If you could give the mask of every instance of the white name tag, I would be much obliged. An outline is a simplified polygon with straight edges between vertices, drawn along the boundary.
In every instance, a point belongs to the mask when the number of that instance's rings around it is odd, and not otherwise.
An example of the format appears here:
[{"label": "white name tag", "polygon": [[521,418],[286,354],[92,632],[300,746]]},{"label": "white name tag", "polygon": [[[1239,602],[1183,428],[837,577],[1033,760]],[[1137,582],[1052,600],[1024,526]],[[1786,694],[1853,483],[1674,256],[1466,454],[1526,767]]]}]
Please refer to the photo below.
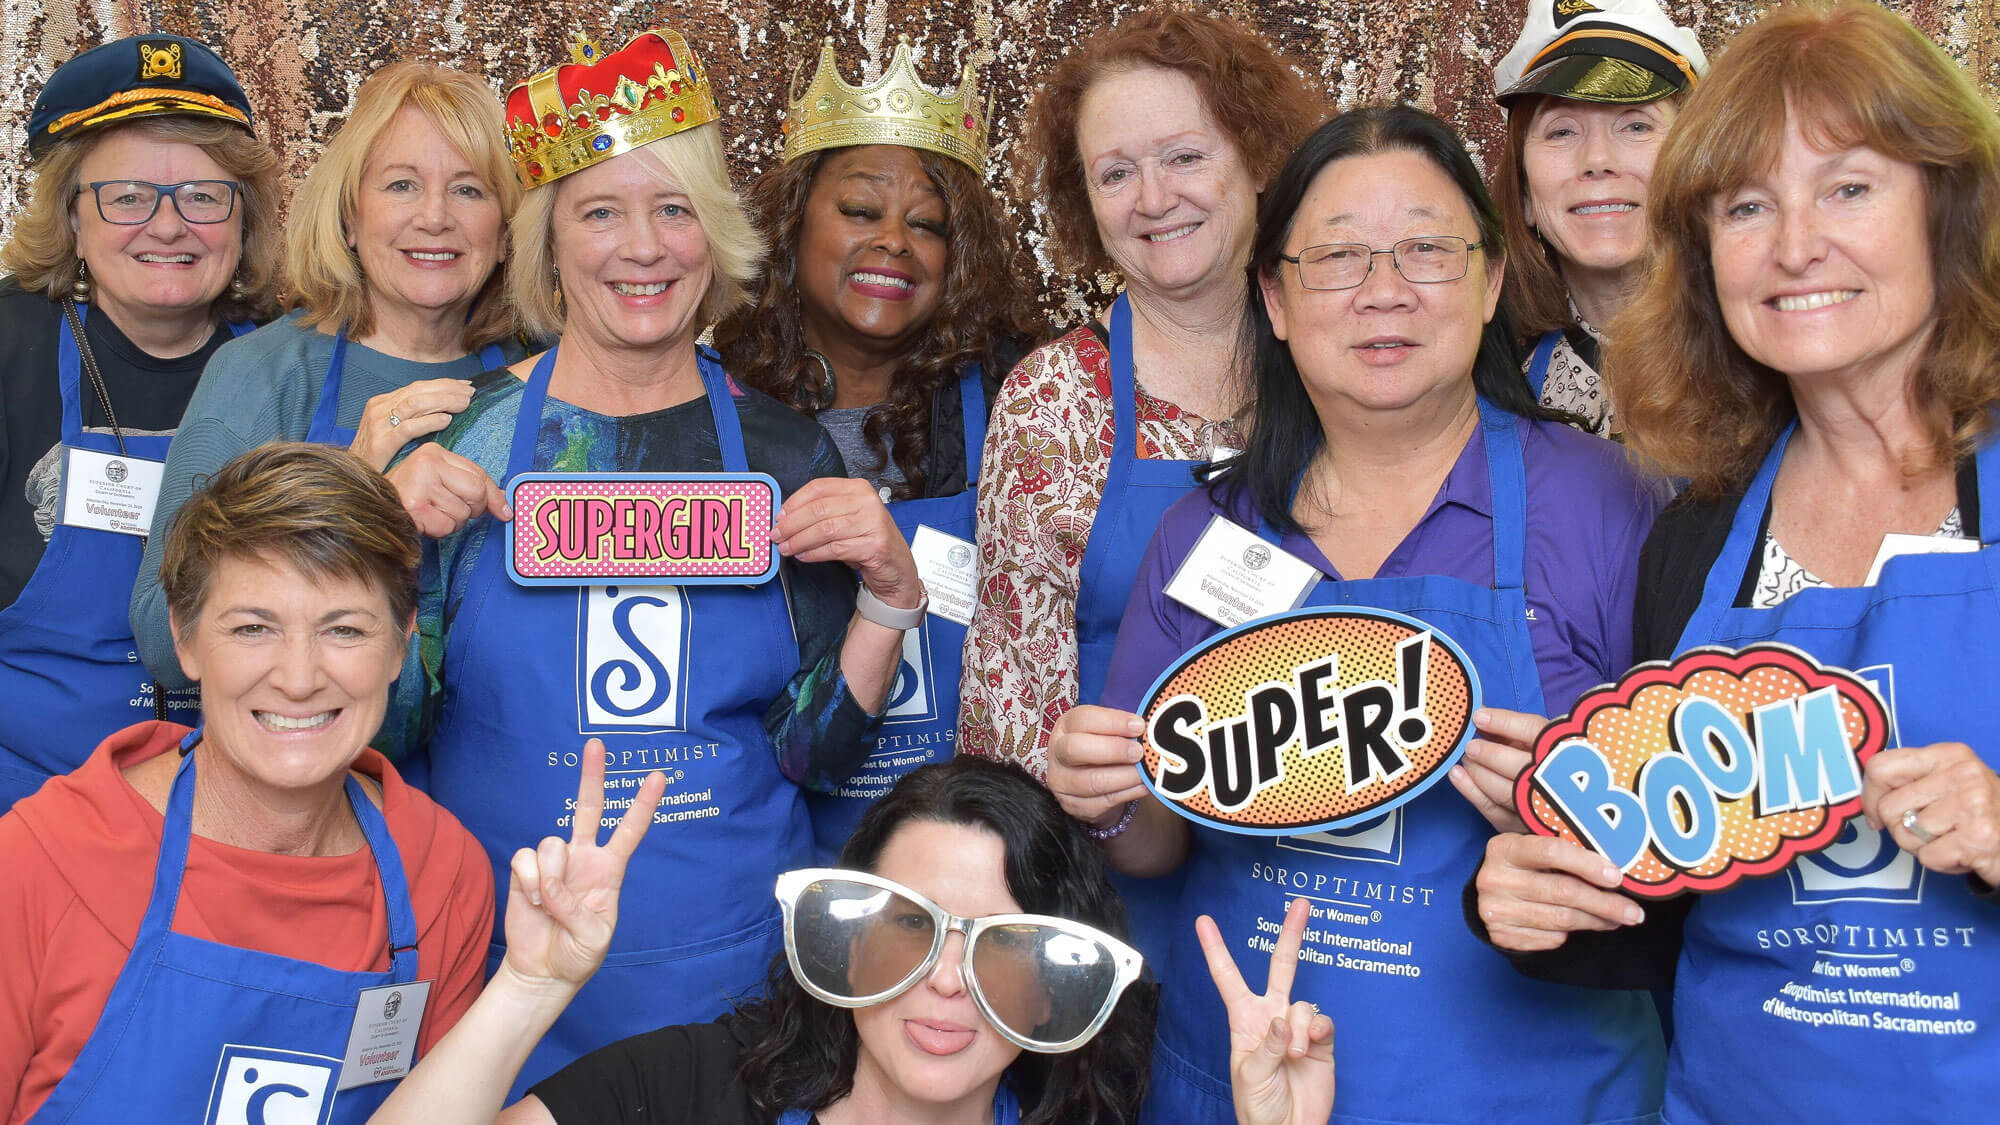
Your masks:
[{"label": "white name tag", "polygon": [[976,597],[977,553],[973,542],[920,524],[911,542],[911,550],[921,578],[929,594],[929,612],[964,626],[970,626]]},{"label": "white name tag", "polygon": [[1904,555],[1940,553],[1968,553],[1980,550],[1980,540],[1960,537],[1946,537],[1900,533],[1888,533],[1883,536],[1882,542],[1865,581],[1864,586],[1873,586],[1877,584],[1884,566],[1889,559]]},{"label": "white name tag", "polygon": [[64,487],[60,520],[64,525],[141,536],[148,535],[164,469],[164,462],[65,446],[63,471]]},{"label": "white name tag", "polygon": [[1166,595],[1221,625],[1232,626],[1293,609],[1301,605],[1322,575],[1317,568],[1222,516],[1214,515],[1164,589]]},{"label": "white name tag", "polygon": [[412,1068],[431,981],[423,981],[361,990],[337,1088],[341,1090],[404,1077]]}]

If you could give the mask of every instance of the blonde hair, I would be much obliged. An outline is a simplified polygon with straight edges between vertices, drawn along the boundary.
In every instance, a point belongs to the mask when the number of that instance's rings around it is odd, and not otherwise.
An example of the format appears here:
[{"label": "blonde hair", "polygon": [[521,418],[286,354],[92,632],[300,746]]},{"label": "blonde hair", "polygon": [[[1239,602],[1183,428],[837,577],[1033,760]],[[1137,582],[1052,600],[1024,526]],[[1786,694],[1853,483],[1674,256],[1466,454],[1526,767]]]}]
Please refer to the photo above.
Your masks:
[{"label": "blonde hair", "polygon": [[42,293],[52,301],[67,297],[79,276],[76,232],[71,220],[78,195],[80,166],[98,143],[124,130],[134,130],[162,143],[185,143],[199,148],[239,184],[237,221],[241,224],[241,252],[234,280],[213,303],[218,316],[225,321],[265,320],[275,313],[279,247],[278,211],[281,195],[279,160],[265,144],[240,126],[216,119],[192,116],[159,116],[92,130],[59,141],[35,162],[36,177],[27,207],[17,217],[13,234],[0,253],[0,271],[13,273],[22,289]]},{"label": "blonde hair", "polygon": [[[421,110],[499,199],[503,222],[512,219],[522,195],[505,142],[503,110],[492,90],[477,78],[443,66],[405,61],[380,68],[361,85],[351,112],[295,194],[289,222],[285,260],[293,307],[303,308],[305,325],[345,325],[350,335],[361,336],[372,330],[371,296],[357,255],[347,239],[357,220],[359,186],[371,153],[406,105]],[[505,263],[497,265],[477,295],[461,341],[468,353],[513,334],[518,324],[506,296]]]},{"label": "blonde hair", "polygon": [[[712,274],[697,316],[703,326],[713,324],[751,300],[751,284],[757,279],[767,250],[764,238],[750,218],[730,180],[719,128],[708,123],[648,143],[616,158],[638,157],[655,176],[686,194],[706,239]],[[508,281],[513,302],[530,334],[554,339],[563,330],[565,311],[558,294],[554,260],[554,215],[563,180],[528,192],[512,227],[513,259]]]},{"label": "blonde hair", "polygon": [[260,558],[284,563],[310,579],[352,578],[383,591],[397,626],[409,623],[417,604],[421,539],[393,484],[344,448],[304,442],[269,442],[235,458],[214,473],[175,515],[163,552],[160,577],[177,635],[186,641],[197,624],[215,570],[225,558]]},{"label": "blonde hair", "polygon": [[1748,357],[1729,334],[1717,299],[1710,250],[1710,209],[1715,199],[1775,165],[1790,114],[1816,148],[1867,147],[1922,172],[1935,297],[1932,330],[1907,392],[1917,413],[1931,427],[1935,465],[1970,453],[2000,401],[2000,120],[1949,56],[1904,19],[1866,0],[1780,6],[1739,36],[1696,90],[1662,149],[1649,189],[1653,259],[1647,283],[1608,330],[1613,403],[1633,449],[1671,474],[1689,477],[1696,495],[1713,498],[1746,481],[1796,409],[1786,377]]}]

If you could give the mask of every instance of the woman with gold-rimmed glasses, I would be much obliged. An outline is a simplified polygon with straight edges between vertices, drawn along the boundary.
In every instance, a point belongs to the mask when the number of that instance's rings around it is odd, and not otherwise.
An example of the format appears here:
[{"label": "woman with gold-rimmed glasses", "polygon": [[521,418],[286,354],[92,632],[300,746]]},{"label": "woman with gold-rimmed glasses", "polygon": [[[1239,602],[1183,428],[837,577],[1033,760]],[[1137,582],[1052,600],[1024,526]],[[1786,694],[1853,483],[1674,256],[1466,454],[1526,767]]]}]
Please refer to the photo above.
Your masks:
[{"label": "woman with gold-rimmed glasses", "polygon": [[[1500,219],[1460,141],[1436,117],[1401,107],[1348,112],[1307,138],[1265,193],[1251,250],[1251,356],[1259,408],[1243,456],[1165,514],[1142,563],[1112,657],[1103,706],[1071,710],[1051,740],[1049,784],[1072,814],[1099,827],[1107,862],[1132,876],[1186,873],[1165,980],[1183,982],[1203,969],[1188,934],[1199,914],[1213,915],[1222,945],[1235,950],[1278,928],[1289,890],[1359,905],[1355,912],[1317,907],[1313,958],[1299,964],[1293,996],[1316,1004],[1340,1026],[1367,1030],[1345,1037],[1341,1112],[1376,1122],[1625,1121],[1657,1107],[1663,1048],[1646,994],[1526,987],[1465,931],[1456,902],[1487,836],[1514,825],[1510,786],[1540,719],[1628,667],[1636,556],[1657,504],[1612,444],[1565,427],[1529,396],[1499,295],[1506,262]],[[1478,673],[1484,706],[1473,716],[1483,735],[1445,785],[1350,830],[1293,837],[1239,836],[1190,824],[1148,794],[1138,777],[1140,719],[1131,712],[1162,670],[1225,626],[1163,593],[1213,518],[1233,522],[1318,572],[1304,604],[1374,606],[1419,618],[1462,645]],[[1229,1121],[1231,1050],[1264,1030],[1233,1019],[1205,990],[1174,986],[1164,992],[1149,1119],[1180,1125]]]}]

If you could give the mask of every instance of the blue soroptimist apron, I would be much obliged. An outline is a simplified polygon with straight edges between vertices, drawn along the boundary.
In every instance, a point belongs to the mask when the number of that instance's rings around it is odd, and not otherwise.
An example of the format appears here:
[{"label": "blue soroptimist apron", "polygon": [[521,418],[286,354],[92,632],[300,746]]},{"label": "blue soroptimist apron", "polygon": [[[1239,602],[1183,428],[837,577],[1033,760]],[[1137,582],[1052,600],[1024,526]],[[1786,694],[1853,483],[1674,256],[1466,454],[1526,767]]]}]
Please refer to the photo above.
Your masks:
[{"label": "blue soroptimist apron", "polygon": [[[336,332],[334,347],[324,376],[322,390],[305,440],[312,443],[336,445],[344,448],[351,446],[356,436],[356,429],[339,425],[336,420],[348,340],[345,325]],[[505,366],[504,354],[497,344],[487,344],[480,350],[480,357],[485,370],[493,370]]]},{"label": "blue soroptimist apron", "polygon": [[[58,520],[38,566],[13,604],[0,611],[0,738],[0,814],[37,789],[50,776],[74,770],[109,734],[135,723],[160,717],[196,723],[198,704],[193,692],[171,699],[164,714],[156,712],[156,686],[136,651],[126,604],[142,561],[144,536],[68,525]],[[164,462],[172,435],[124,433],[122,454],[116,435],[84,432],[81,406],[82,356],[66,322],[58,316],[58,371],[62,408],[61,439],[65,447]],[[239,337],[255,326],[240,322],[228,326]],[[88,316],[88,305],[77,306],[80,318]]]},{"label": "blue soroptimist apron", "polygon": [[[1020,1113],[1017,1098],[1004,1079],[994,1095],[992,1111],[992,1125],[1019,1125]],[[810,1110],[794,1108],[786,1111],[780,1116],[778,1125],[807,1125],[816,1119],[814,1113]],[[1062,1091],[1052,1091],[1049,1096],[1060,1096]]]},{"label": "blue soroptimist apron", "polygon": [[[1194,470],[1200,461],[1137,457],[1139,437],[1129,298],[1122,293],[1111,306],[1109,320],[1110,391],[1114,418],[1113,448],[1106,481],[1080,566],[1076,623],[1078,643],[1079,704],[1098,705],[1104,690],[1118,629],[1147,547],[1165,511],[1196,486]],[[1132,943],[1155,968],[1163,964],[1171,927],[1179,924],[1180,874],[1144,880],[1113,872],[1113,881],[1124,900]]]},{"label": "blue soroptimist apron", "polygon": [[[595,735],[607,745],[607,817],[617,817],[648,772],[661,769],[670,783],[653,825],[627,871],[616,936],[605,963],[544,1038],[521,1072],[515,1094],[591,1049],[663,1025],[711,1021],[760,984],[781,944],[781,920],[771,891],[778,873],[810,862],[809,828],[799,788],[781,774],[762,719],[798,668],[797,645],[780,579],[758,586],[665,586],[521,587],[504,574],[505,529],[486,515],[486,538],[463,590],[452,593],[455,616],[443,657],[446,700],[430,749],[431,793],[483,842],[505,887],[511,853],[548,835],[568,836],[582,743]],[[505,479],[538,468],[536,449],[556,348],[537,362],[521,398]],[[698,364],[726,472],[749,471],[737,411],[720,363],[704,350]],[[504,955],[503,930],[496,917],[492,963]]]},{"label": "blue soroptimist apron", "polygon": [[1554,349],[1564,337],[1560,330],[1550,330],[1540,337],[1532,353],[1529,365],[1525,374],[1533,397],[1539,402],[1545,385]]},{"label": "blue soroptimist apron", "polygon": [[[922,765],[948,760],[955,752],[960,675],[965,627],[936,613],[928,613],[920,627],[905,632],[900,666],[889,696],[875,750],[860,769],[833,794],[807,793],[806,800],[812,824],[817,862],[832,863],[866,809],[904,775]],[[906,539],[913,540],[920,525],[969,541],[975,538],[977,484],[980,473],[986,414],[980,368],[973,364],[960,375],[959,390],[966,454],[966,489],[956,495],[889,502],[888,510]]]},{"label": "blue soroptimist apron", "polygon": [[[1556,986],[1528,980],[1468,931],[1461,916],[1460,895],[1494,830],[1453,787],[1441,784],[1384,817],[1341,832],[1282,838],[1244,836],[1195,826],[1184,900],[1166,975],[1178,983],[1161,1004],[1155,1069],[1144,1121],[1231,1123],[1228,1024],[1192,930],[1196,914],[1210,913],[1247,978],[1258,988],[1290,899],[1307,896],[1314,910],[1291,998],[1315,1003],[1334,1020],[1341,1086],[1334,1122],[1648,1122],[1657,1108],[1663,1057],[1656,1014],[1647,995]],[[1423,620],[1460,643],[1479,673],[1484,705],[1544,714],[1544,698],[1528,629],[1524,588],[1525,474],[1516,419],[1482,400],[1479,408],[1492,489],[1494,578],[1492,588],[1437,575],[1318,582],[1306,605],[1383,607]],[[1266,523],[1259,533],[1275,544],[1281,538]]]},{"label": "blue soroptimist apron", "polygon": [[[90,1039],[33,1120],[49,1123],[122,1122],[145,1119],[236,1125],[364,1122],[396,1086],[391,1080],[335,1093],[361,990],[415,981],[418,968],[417,933],[403,862],[382,815],[350,773],[345,792],[375,861],[387,909],[391,970],[350,972],[172,932],[190,842],[195,770],[191,754],[179,766],[167,804],[152,894],[136,939]],[[199,740],[198,730],[182,741],[184,750]]]},{"label": "blue soroptimist apron", "polygon": [[[1991,1119],[1999,1099],[2000,911],[1972,897],[1963,877],[1927,871],[1889,837],[1857,817],[1831,850],[1796,860],[1780,874],[1699,898],[1690,913],[1676,979],[1676,1032],[1663,1119],[1678,1124],[1750,1120],[1960,1122]],[[1968,743],[1989,767],[2000,761],[2000,714],[1990,700],[2000,677],[2000,550],[2000,452],[1990,443],[1976,458],[1982,550],[1893,558],[1872,588],[1806,588],[1772,609],[1734,608],[1740,582],[1761,546],[1759,532],[1791,429],[1786,429],[1747,492],[1679,646],[1786,642],[1828,665],[1854,670],[1876,684],[1892,717],[1892,745],[1920,746],[1946,740]]]}]

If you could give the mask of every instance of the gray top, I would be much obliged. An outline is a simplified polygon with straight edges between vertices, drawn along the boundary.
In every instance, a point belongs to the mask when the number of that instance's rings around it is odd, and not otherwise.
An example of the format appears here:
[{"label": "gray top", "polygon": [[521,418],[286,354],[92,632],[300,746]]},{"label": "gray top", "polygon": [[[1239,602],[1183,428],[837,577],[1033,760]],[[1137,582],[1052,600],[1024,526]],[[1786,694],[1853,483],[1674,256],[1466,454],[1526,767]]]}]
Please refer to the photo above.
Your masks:
[{"label": "gray top", "polygon": [[[166,600],[158,578],[166,535],[180,509],[200,481],[235,457],[267,441],[306,439],[319,401],[335,340],[334,335],[300,325],[301,312],[296,311],[219,348],[203,373],[169,451],[151,531],[130,602],[131,622],[140,657],[165,689],[185,688],[191,683],[179,667],[172,643]],[[477,353],[446,363],[419,363],[393,357],[349,340],[336,411],[336,424],[353,429],[370,398],[422,380],[441,378],[471,379],[484,369]],[[511,338],[500,345],[508,363],[520,360],[526,352]]]},{"label": "gray top", "polygon": [[848,468],[849,476],[867,480],[879,489],[902,484],[906,478],[887,450],[874,447],[864,438],[863,429],[868,416],[876,407],[863,407],[819,410],[814,416],[833,440]]}]

